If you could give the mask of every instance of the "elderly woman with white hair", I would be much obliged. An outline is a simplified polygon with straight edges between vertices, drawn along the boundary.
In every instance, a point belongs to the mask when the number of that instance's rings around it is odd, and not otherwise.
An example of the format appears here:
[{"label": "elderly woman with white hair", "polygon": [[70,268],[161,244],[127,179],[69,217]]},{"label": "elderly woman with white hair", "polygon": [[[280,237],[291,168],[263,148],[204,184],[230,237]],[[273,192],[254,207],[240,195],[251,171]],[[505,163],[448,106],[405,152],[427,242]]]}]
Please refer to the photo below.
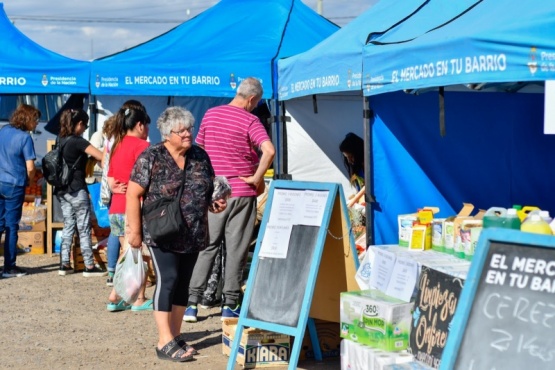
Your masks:
[{"label": "elderly woman with white hair", "polygon": [[[157,120],[157,126],[164,140],[160,143],[147,148],[137,159],[128,184],[126,199],[126,227],[127,239],[131,247],[140,248],[143,243],[147,245],[151,254],[157,278],[153,301],[154,316],[159,336],[156,351],[158,358],[178,362],[191,361],[197,351],[185,342],[185,334],[180,334],[183,315],[188,301],[188,288],[193,269],[200,251],[207,247],[208,211],[217,213],[223,211],[227,205],[225,200],[212,201],[214,171],[207,153],[201,148],[193,144],[194,118],[188,110],[180,107],[168,107]],[[186,225],[185,231],[170,243],[154,243],[148,231],[141,210],[141,198],[144,207],[163,197],[176,197],[183,186],[180,202],[181,214]]]}]

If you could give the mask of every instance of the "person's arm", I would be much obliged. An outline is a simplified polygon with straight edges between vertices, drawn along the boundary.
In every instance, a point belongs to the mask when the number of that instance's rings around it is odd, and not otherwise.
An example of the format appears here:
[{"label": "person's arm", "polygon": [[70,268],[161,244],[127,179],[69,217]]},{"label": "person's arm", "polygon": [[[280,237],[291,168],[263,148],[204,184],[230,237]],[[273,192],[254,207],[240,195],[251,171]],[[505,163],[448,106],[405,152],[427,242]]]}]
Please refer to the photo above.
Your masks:
[{"label": "person's arm", "polygon": [[142,229],[141,206],[141,197],[144,195],[145,191],[139,184],[132,181],[129,181],[126,194],[126,232],[127,240],[130,246],[136,248],[140,248],[142,244]]},{"label": "person's arm", "polygon": [[29,185],[34,185],[34,177],[36,169],[35,165],[34,160],[27,160],[26,162],[26,166],[27,174],[29,181]]},{"label": "person's arm", "polygon": [[127,190],[127,184],[118,181],[113,177],[107,177],[108,184],[110,189],[112,193],[116,193],[125,194]]},{"label": "person's arm", "polygon": [[267,170],[270,166],[274,158],[275,154],[275,148],[270,140],[266,140],[261,144],[260,149],[262,153],[257,169],[254,175],[246,177],[238,177],[249,184],[253,184],[258,188],[259,184],[264,181],[264,175]]},{"label": "person's arm", "polygon": [[85,148],[85,153],[94,158],[98,161],[101,162],[103,158],[103,153],[95,147],[92,145],[88,145],[86,149]]}]

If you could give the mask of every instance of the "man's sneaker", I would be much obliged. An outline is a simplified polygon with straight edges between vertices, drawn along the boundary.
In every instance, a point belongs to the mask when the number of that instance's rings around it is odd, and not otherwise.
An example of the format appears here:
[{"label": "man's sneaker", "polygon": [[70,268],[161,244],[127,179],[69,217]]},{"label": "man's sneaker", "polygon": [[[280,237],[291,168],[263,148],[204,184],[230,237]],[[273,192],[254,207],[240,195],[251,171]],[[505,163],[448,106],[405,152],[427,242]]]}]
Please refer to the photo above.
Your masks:
[{"label": "man's sneaker", "polygon": [[224,321],[222,320],[233,318],[239,318],[240,312],[240,305],[238,305],[233,309],[226,305],[225,305],[222,310],[221,320]]},{"label": "man's sneaker", "polygon": [[183,321],[188,322],[197,322],[197,317],[198,311],[197,306],[193,305],[191,305],[187,307],[183,317]]},{"label": "man's sneaker", "polygon": [[61,266],[60,264],[59,272],[58,270],[59,275],[63,276],[74,273],[74,271],[70,264],[62,264]]},{"label": "man's sneaker", "polygon": [[217,299],[215,300],[206,299],[205,297],[203,297],[200,304],[199,305],[200,308],[205,309],[209,309],[220,306],[222,301]]},{"label": "man's sneaker", "polygon": [[12,268],[7,270],[3,269],[5,270],[2,273],[3,278],[18,277],[24,276],[28,274],[25,270],[19,267],[15,266]]},{"label": "man's sneaker", "polygon": [[114,273],[112,272],[108,272],[108,277],[106,283],[107,286],[112,287],[114,285],[113,282]]},{"label": "man's sneaker", "polygon": [[91,268],[88,268],[85,266],[83,274],[84,277],[102,276],[106,276],[107,275],[107,271],[103,269],[96,265]]}]

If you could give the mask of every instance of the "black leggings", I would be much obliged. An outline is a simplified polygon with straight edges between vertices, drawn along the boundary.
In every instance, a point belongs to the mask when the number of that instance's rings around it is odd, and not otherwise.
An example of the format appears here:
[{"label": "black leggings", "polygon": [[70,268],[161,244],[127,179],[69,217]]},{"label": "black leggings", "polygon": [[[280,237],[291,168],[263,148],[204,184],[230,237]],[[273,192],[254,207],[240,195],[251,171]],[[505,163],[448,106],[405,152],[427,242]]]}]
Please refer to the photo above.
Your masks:
[{"label": "black leggings", "polygon": [[172,312],[172,305],[187,306],[188,300],[188,292],[191,276],[198,257],[198,253],[176,253],[159,248],[153,248],[149,247],[153,264],[157,278],[153,301],[153,308],[155,311]]}]

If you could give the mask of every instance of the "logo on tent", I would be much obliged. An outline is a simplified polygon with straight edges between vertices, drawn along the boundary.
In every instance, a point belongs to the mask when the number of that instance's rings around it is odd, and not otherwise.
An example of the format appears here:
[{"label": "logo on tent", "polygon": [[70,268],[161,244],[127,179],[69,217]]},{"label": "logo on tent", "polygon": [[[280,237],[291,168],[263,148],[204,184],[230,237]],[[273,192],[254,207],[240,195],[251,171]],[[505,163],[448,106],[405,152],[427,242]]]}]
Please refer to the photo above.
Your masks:
[{"label": "logo on tent", "polygon": [[43,74],[42,79],[41,81],[42,85],[46,87],[48,85],[48,81],[47,76],[46,74]]},{"label": "logo on tent", "polygon": [[347,84],[348,88],[351,88],[351,82],[352,72],[350,68],[347,72]]},{"label": "logo on tent", "polygon": [[97,73],[95,83],[96,88],[99,88],[100,86],[100,77]]},{"label": "logo on tent", "polygon": [[537,70],[536,51],[537,50],[536,47],[531,47],[530,56],[530,61],[528,62],[528,66],[531,73],[534,74],[535,74]]},{"label": "logo on tent", "polygon": [[230,76],[230,85],[232,89],[235,89],[237,85],[236,82],[235,77],[233,73],[231,73]]}]

